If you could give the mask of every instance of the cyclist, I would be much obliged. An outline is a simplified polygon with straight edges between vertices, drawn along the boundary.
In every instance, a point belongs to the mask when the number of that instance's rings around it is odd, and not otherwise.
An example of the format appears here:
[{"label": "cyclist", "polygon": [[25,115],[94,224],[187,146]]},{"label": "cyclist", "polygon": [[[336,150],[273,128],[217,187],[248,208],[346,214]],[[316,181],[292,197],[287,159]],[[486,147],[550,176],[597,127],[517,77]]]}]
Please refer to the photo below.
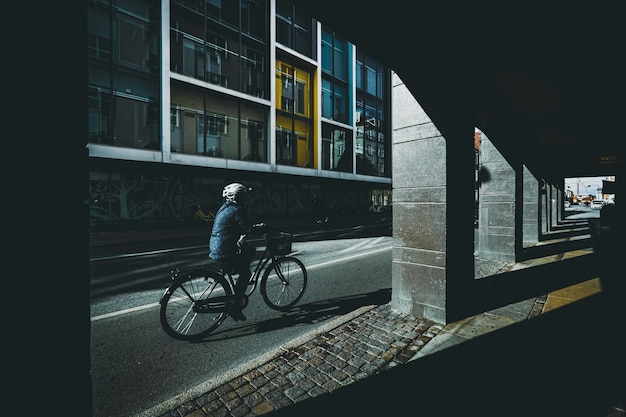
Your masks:
[{"label": "cyclist", "polygon": [[246,321],[241,308],[247,285],[251,276],[250,265],[254,257],[256,249],[255,247],[243,242],[243,236],[249,233],[254,228],[264,226],[264,223],[252,224],[248,219],[247,211],[244,205],[247,194],[251,189],[239,183],[230,183],[223,188],[222,196],[226,200],[216,213],[209,241],[209,257],[222,263],[224,268],[239,274],[235,287],[235,296],[234,305],[230,313],[231,317],[237,321]]}]

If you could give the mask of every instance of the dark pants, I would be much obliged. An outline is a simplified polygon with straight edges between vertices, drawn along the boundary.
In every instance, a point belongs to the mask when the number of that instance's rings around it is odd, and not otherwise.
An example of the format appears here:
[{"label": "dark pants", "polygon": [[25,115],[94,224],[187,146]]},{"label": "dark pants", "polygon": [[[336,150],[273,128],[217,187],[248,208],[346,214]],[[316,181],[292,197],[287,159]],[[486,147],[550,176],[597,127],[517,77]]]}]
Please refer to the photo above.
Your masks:
[{"label": "dark pants", "polygon": [[256,253],[256,247],[243,242],[240,253],[227,258],[219,259],[224,269],[231,273],[239,275],[234,288],[236,296],[244,294],[251,276],[250,265]]},{"label": "dark pants", "polygon": [[250,270],[250,265],[256,252],[256,247],[244,243],[241,247],[241,252],[224,263],[228,266],[236,273],[240,275],[239,276],[235,285],[235,295],[240,295],[244,294],[250,278],[252,274]]}]

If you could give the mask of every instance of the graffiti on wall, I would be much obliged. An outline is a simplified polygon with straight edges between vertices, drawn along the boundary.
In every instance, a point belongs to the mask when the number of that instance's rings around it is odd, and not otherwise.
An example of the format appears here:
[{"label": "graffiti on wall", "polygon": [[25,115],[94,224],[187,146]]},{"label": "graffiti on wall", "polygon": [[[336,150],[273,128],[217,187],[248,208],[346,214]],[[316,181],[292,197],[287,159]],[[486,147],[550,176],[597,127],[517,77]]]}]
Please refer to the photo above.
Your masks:
[{"label": "graffiti on wall", "polygon": [[[209,222],[223,202],[221,195],[224,179],[152,174],[137,172],[91,172],[89,183],[90,207],[90,224],[92,229],[125,226],[137,226],[155,224],[163,225],[177,223]],[[262,182],[250,179],[246,185],[253,187],[253,191],[246,202],[251,217],[258,220],[280,217],[305,216],[315,220],[322,212],[326,215],[347,215],[366,210],[370,199],[369,188],[356,186],[352,184],[339,184],[332,186],[322,186],[310,183],[298,184],[277,180]]]}]

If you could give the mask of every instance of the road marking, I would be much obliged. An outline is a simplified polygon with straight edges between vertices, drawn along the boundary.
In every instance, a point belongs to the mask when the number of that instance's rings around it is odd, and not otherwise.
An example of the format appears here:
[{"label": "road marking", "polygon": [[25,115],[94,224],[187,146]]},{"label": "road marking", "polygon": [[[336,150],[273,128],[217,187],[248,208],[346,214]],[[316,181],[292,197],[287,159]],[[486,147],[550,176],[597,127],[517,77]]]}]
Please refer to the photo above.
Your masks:
[{"label": "road marking", "polygon": [[[367,256],[392,249],[393,247],[389,246],[370,251],[357,254],[312,265],[306,267],[307,271],[321,267],[331,265],[336,263],[343,262]],[[91,317],[90,321],[93,322],[100,320],[114,317],[159,306],[159,302],[153,303],[126,309]]]},{"label": "road marking", "polygon": [[380,237],[374,240],[368,239],[367,239],[362,242],[358,244],[344,249],[338,252],[338,253],[342,253],[349,252],[365,247],[369,248],[370,247],[374,247],[386,237]]},{"label": "road marking", "polygon": [[91,317],[91,322],[97,321],[103,319],[109,318],[137,311],[148,309],[159,305],[159,303],[158,302],[127,309],[113,312]]},{"label": "road marking", "polygon": [[389,250],[393,249],[390,245],[389,247],[385,247],[367,252],[365,252],[342,258],[336,259],[309,266],[306,266],[307,271],[312,269],[337,263],[362,257]]},{"label": "road marking", "polygon": [[192,246],[194,247],[189,247],[166,249],[158,250],[143,252],[125,254],[99,257],[90,259],[90,262],[94,262],[112,260],[117,259],[137,257],[150,255],[167,253],[171,252],[189,250],[194,250],[205,246]]}]

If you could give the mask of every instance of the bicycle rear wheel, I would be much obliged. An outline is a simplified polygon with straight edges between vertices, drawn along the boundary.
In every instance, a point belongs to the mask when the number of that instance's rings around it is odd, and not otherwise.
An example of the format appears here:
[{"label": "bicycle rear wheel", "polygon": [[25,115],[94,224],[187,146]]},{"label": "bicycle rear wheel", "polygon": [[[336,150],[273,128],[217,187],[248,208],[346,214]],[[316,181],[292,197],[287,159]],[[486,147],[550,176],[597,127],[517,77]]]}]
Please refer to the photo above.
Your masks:
[{"label": "bicycle rear wheel", "polygon": [[273,261],[265,271],[261,281],[260,290],[266,304],[271,308],[280,311],[287,311],[293,307],[302,297],[307,285],[307,272],[303,264],[299,259],[292,257],[282,257]]},{"label": "bicycle rear wheel", "polygon": [[159,317],[161,326],[166,333],[174,339],[191,341],[203,338],[216,329],[226,317],[233,301],[231,287],[223,277],[217,274],[208,274],[206,272],[199,276],[194,276],[190,274],[179,275],[161,297]]}]

